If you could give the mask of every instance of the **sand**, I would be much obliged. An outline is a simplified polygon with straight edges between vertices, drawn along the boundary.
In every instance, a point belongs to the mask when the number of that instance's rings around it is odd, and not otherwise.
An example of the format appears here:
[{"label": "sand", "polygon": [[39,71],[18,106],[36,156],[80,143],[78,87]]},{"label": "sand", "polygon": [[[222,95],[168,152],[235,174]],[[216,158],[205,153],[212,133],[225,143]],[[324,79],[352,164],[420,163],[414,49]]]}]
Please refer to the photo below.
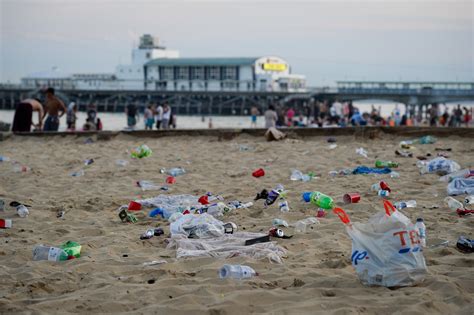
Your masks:
[{"label": "sand", "polygon": [[[337,148],[330,150],[325,137],[310,137],[269,143],[261,137],[241,136],[229,141],[217,141],[217,137],[174,136],[155,139],[120,135],[110,140],[84,144],[84,137],[12,137],[0,143],[0,153],[32,168],[30,172],[15,174],[11,163],[0,163],[0,197],[8,203],[14,199],[32,205],[29,218],[19,218],[10,206],[0,216],[13,219],[13,229],[0,230],[0,314],[98,313],[163,314],[237,314],[260,313],[285,314],[471,314],[474,303],[474,256],[455,250],[455,242],[460,234],[473,237],[474,217],[459,217],[441,202],[446,195],[446,185],[435,175],[420,176],[415,165],[416,158],[398,158],[394,153],[399,141],[407,138],[389,135],[373,140],[344,136],[337,136]],[[123,225],[117,215],[116,209],[130,200],[155,196],[160,192],[143,192],[133,183],[141,179],[164,183],[165,177],[158,170],[182,165],[189,173],[178,178],[169,194],[186,193],[201,195],[209,191],[233,200],[251,201],[259,190],[281,183],[289,190],[288,198],[291,212],[283,215],[275,205],[265,209],[261,200],[254,207],[229,213],[225,220],[236,222],[240,230],[265,233],[270,227],[272,219],[278,217],[293,222],[315,214],[317,209],[300,201],[300,192],[318,190],[334,197],[355,221],[363,221],[383,209],[380,197],[368,193],[369,185],[384,178],[393,190],[390,201],[417,199],[418,207],[402,211],[413,220],[423,216],[427,227],[428,245],[449,239],[449,247],[426,248],[425,255],[429,273],[423,284],[404,288],[365,287],[360,283],[350,262],[351,243],[342,224],[334,214],[330,214],[306,234],[298,234],[288,240],[276,240],[289,251],[282,265],[240,257],[227,259],[201,258],[177,260],[175,250],[166,249],[165,235],[144,241],[138,238],[148,227],[163,227],[168,234],[169,224],[158,219],[146,219],[146,212],[138,213],[139,223]],[[400,178],[393,179],[388,176],[345,176],[334,178],[328,176],[329,170],[360,165],[372,165],[375,157],[400,162]],[[37,244],[59,245],[68,239],[82,243],[82,258],[59,263],[32,260],[32,249]],[[436,153],[434,147],[452,147],[450,156],[464,167],[473,166],[474,142],[469,138],[451,136],[440,139],[435,145],[418,145],[414,154]],[[246,281],[219,280],[217,271],[225,263],[248,264],[261,275]],[[128,159],[128,151],[144,142],[154,151],[150,158],[133,161],[126,167],[116,166],[115,159]],[[306,183],[289,181],[291,167],[315,172],[321,176]],[[341,199],[345,192],[361,192],[362,198],[359,204],[343,205]],[[85,168],[85,176],[71,178],[70,173],[83,168],[83,160],[93,158],[96,162]],[[253,178],[250,172],[262,166],[267,174],[261,178]],[[369,151],[369,160],[357,155],[354,150],[361,146]],[[142,266],[152,260],[167,260],[166,265]],[[63,207],[66,212],[64,219],[58,219],[55,212]],[[255,149],[242,152],[238,149],[242,143]],[[433,204],[439,205],[438,209],[429,209]],[[292,228],[284,230],[293,235]]]}]

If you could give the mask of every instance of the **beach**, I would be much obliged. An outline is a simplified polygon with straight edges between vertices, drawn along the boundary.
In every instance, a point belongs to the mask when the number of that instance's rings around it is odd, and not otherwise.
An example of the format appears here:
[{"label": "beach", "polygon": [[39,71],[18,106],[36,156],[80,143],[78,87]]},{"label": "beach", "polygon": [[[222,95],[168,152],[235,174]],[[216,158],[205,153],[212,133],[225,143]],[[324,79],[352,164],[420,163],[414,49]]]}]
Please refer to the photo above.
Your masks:
[{"label": "beach", "polygon": [[[328,136],[292,137],[276,142],[267,142],[265,138],[242,134],[229,140],[210,135],[190,136],[137,137],[132,134],[119,134],[106,141],[92,134],[92,144],[84,141],[90,136],[12,136],[0,142],[0,154],[31,168],[28,172],[14,173],[12,162],[0,162],[0,199],[23,202],[31,206],[28,218],[18,217],[14,208],[7,206],[0,217],[13,219],[12,229],[0,229],[0,314],[104,313],[153,314],[241,314],[260,313],[283,314],[471,314],[474,306],[474,256],[460,252],[454,247],[459,236],[473,237],[474,216],[460,217],[442,202],[447,195],[446,184],[433,174],[420,175],[414,158],[405,158],[395,155],[399,142],[413,137],[378,133],[374,139],[349,135],[335,136],[337,148],[329,149]],[[394,289],[363,286],[351,265],[351,242],[340,219],[330,211],[305,233],[294,233],[293,228],[282,228],[292,239],[273,239],[287,251],[282,264],[240,256],[229,258],[176,258],[176,250],[166,248],[170,224],[162,219],[146,217],[150,209],[134,213],[139,221],[134,224],[121,223],[116,209],[132,200],[152,197],[162,194],[189,194],[200,196],[208,192],[221,195],[226,200],[252,201],[258,192],[282,184],[287,189],[290,212],[282,213],[276,204],[264,208],[262,200],[256,200],[251,208],[231,210],[222,220],[236,223],[239,231],[267,233],[274,218],[282,218],[291,223],[316,215],[317,207],[301,200],[301,192],[320,191],[334,198],[338,206],[346,210],[354,222],[365,222],[375,213],[383,211],[382,199],[368,189],[379,180],[385,180],[393,190],[388,199],[393,202],[414,199],[418,207],[400,210],[414,222],[422,216],[427,228],[427,247],[424,251],[428,272],[426,279],[419,285]],[[415,145],[414,156],[430,154],[436,156],[435,148],[453,148],[447,154],[464,168],[473,167],[474,143],[470,137],[439,137],[435,144]],[[32,248],[38,244],[57,246],[69,240],[82,244],[81,257],[63,262],[33,261]],[[373,166],[376,159],[400,162],[398,179],[386,175],[368,175],[328,176],[331,170],[354,167],[361,165]],[[160,173],[160,168],[184,167],[187,173],[178,177],[168,192],[142,190],[134,184],[139,180],[148,180],[164,186],[167,175]],[[217,272],[225,263],[251,265],[260,275],[247,280],[220,279]],[[134,160],[130,159],[130,150],[142,144],[148,145],[154,152],[150,157]],[[316,177],[307,182],[290,181],[290,169],[316,173]],[[139,239],[148,227],[162,227],[166,234],[146,240]],[[344,204],[341,197],[347,192],[359,192],[362,200],[355,204]],[[265,176],[256,179],[250,174],[259,167],[265,169]],[[368,151],[368,159],[355,153],[360,146]],[[115,163],[117,159],[129,160],[129,164],[123,168]],[[165,259],[163,264],[147,266],[143,263]],[[84,169],[84,176],[74,177],[69,174]],[[64,219],[56,218],[57,210],[65,210]],[[429,247],[447,240],[449,246]],[[93,158],[95,162],[85,167],[84,160]]]}]

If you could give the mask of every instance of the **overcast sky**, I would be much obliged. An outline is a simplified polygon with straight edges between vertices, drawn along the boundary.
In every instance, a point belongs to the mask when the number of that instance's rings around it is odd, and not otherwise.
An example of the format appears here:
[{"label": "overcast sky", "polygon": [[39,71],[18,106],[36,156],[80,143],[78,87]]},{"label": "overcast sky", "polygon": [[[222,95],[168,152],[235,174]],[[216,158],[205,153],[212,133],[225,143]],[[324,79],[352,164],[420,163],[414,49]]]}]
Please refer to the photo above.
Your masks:
[{"label": "overcast sky", "polygon": [[421,80],[474,81],[474,1],[445,0],[441,1],[412,0],[408,1],[358,1],[354,0],[336,1],[211,1],[79,0],[0,0],[0,82],[17,81],[23,76],[57,66],[65,73],[113,72],[116,64],[130,62],[131,49],[142,33],[150,33],[160,37],[167,47],[179,50],[182,57],[231,57],[277,55],[287,60],[292,67],[292,72],[306,75],[310,86],[331,85],[337,80]]}]

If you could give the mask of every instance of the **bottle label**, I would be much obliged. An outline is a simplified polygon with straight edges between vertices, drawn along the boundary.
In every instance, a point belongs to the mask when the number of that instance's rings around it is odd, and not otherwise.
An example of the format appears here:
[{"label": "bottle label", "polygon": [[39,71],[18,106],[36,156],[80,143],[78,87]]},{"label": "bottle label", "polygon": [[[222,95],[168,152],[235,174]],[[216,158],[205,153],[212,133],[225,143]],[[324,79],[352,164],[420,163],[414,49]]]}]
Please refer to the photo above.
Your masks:
[{"label": "bottle label", "polygon": [[51,261],[55,261],[59,260],[56,258],[59,256],[60,252],[61,249],[53,247],[52,246],[49,250],[48,256],[48,260]]}]

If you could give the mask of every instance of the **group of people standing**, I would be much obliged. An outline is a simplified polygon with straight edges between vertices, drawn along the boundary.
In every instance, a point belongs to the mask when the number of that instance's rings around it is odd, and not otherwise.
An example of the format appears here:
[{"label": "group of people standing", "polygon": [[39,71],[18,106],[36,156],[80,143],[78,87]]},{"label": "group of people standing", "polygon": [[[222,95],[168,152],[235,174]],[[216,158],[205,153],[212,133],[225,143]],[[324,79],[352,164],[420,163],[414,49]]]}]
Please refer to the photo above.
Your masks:
[{"label": "group of people standing", "polygon": [[[292,107],[288,107],[269,105],[267,110],[264,112],[265,124],[265,128],[276,127],[331,127],[362,126],[412,126],[425,125],[429,123],[432,126],[440,126],[459,127],[465,124],[466,128],[470,125],[473,115],[471,110],[466,107],[461,108],[460,105],[452,109],[452,113],[450,114],[446,105],[443,115],[439,105],[433,105],[425,111],[425,119],[421,110],[416,114],[412,112],[403,113],[397,104],[390,115],[385,117],[381,116],[381,105],[377,109],[373,104],[369,112],[362,112],[350,102],[341,103],[336,101],[332,103],[324,102],[316,102],[310,106],[306,106],[296,112]],[[251,127],[256,127],[257,117],[260,113],[256,107],[251,109]]]},{"label": "group of people standing", "polygon": [[[12,131],[17,132],[30,132],[32,126],[34,130],[51,131],[57,131],[59,127],[60,119],[67,111],[67,109],[63,102],[55,94],[54,88],[48,88],[45,92],[45,97],[44,104],[42,104],[41,100],[37,98],[28,98],[21,101],[18,105],[15,111],[12,127]],[[33,121],[33,113],[38,112],[38,122],[36,125]]]},{"label": "group of people standing", "polygon": [[[156,125],[156,129],[163,129],[176,128],[176,115],[173,114],[171,108],[168,103],[164,103],[163,106],[159,104],[149,104],[144,112],[144,124],[145,130],[153,130]],[[127,123],[128,127],[133,129],[136,125],[138,116],[137,106],[133,104],[127,106],[126,110],[127,118]]]}]

